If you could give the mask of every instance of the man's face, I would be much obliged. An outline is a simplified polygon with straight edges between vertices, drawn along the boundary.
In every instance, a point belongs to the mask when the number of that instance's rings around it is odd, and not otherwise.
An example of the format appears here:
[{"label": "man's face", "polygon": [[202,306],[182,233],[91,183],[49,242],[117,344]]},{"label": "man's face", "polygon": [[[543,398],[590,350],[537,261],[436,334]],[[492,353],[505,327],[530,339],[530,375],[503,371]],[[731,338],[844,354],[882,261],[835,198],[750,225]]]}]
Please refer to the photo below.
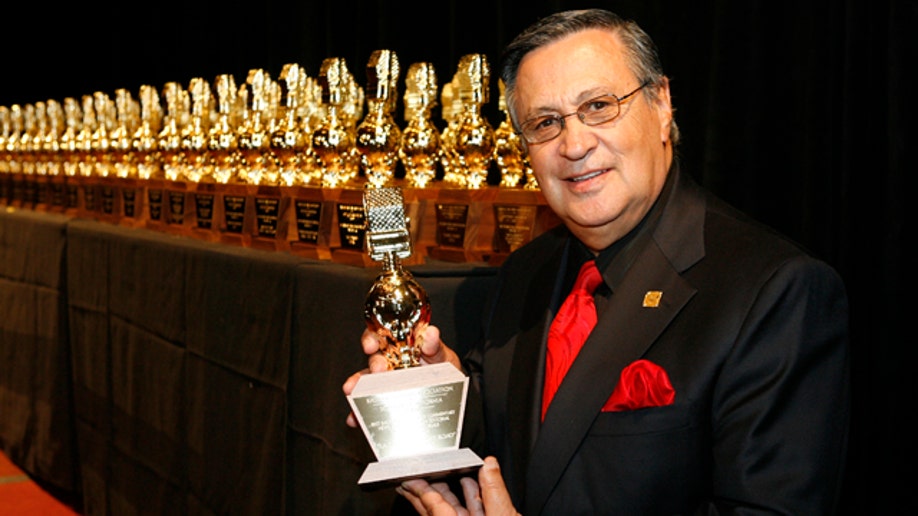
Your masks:
[{"label": "man's face", "polygon": [[[576,116],[566,117],[564,129],[558,137],[544,143],[529,145],[529,153],[533,170],[548,203],[575,235],[594,251],[599,251],[616,241],[637,225],[648,211],[661,191],[673,155],[669,134],[672,114],[668,84],[656,88],[660,100],[652,104],[642,90],[622,103],[620,115],[612,121],[592,127],[584,125]],[[590,29],[569,36],[531,52],[522,60],[517,77],[515,93],[515,109],[519,123],[540,115],[573,113],[587,100],[610,93],[621,97],[640,86],[639,79],[629,70],[619,38],[606,30]]]}]

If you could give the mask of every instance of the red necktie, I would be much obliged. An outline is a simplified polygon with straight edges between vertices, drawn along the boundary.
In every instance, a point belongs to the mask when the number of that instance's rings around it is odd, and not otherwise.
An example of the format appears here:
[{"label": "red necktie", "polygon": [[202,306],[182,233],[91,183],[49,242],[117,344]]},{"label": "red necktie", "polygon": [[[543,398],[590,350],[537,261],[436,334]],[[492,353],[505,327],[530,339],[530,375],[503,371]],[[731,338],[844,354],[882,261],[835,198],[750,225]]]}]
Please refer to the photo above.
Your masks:
[{"label": "red necktie", "polygon": [[581,268],[572,291],[564,301],[550,326],[547,347],[545,378],[541,412],[543,421],[548,407],[560,384],[597,320],[595,305],[592,293],[603,280],[593,260],[588,260]]}]

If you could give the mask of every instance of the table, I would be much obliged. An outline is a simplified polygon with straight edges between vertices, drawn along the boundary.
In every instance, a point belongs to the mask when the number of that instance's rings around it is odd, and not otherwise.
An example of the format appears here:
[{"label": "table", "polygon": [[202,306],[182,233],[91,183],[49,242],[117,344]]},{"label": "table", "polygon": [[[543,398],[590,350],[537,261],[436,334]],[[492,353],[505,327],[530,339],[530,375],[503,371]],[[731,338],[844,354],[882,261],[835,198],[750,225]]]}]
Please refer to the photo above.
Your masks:
[{"label": "table", "polygon": [[[62,466],[71,465],[71,480],[59,474],[60,483],[80,492],[86,514],[390,514],[400,507],[392,489],[369,492],[357,487],[357,479],[373,455],[361,432],[343,424],[349,408],[340,387],[347,376],[366,365],[359,347],[364,297],[378,270],[204,241],[92,220],[19,210],[0,214],[0,258],[0,314],[4,336],[15,334],[17,343],[46,339],[53,343],[54,357],[69,357],[39,374],[60,379],[53,392],[20,394],[18,405],[7,400],[24,375],[11,374],[27,364],[34,370],[43,360],[14,351],[20,346],[0,345],[0,351],[16,363],[15,369],[0,365],[0,400],[4,409],[0,432],[5,452],[29,442],[37,450],[52,450]],[[479,264],[428,263],[410,268],[431,297],[434,324],[440,326],[444,340],[461,349],[473,341],[483,301],[494,280],[494,268]],[[25,422],[36,412],[25,400],[47,399],[62,415],[51,425],[56,431],[36,435]],[[25,277],[33,284],[28,291],[41,290],[48,299],[19,307]],[[57,315],[49,336],[30,335]],[[28,261],[32,255],[56,255],[51,264]],[[17,313],[15,328],[7,319]],[[23,320],[34,323],[23,332]]]}]

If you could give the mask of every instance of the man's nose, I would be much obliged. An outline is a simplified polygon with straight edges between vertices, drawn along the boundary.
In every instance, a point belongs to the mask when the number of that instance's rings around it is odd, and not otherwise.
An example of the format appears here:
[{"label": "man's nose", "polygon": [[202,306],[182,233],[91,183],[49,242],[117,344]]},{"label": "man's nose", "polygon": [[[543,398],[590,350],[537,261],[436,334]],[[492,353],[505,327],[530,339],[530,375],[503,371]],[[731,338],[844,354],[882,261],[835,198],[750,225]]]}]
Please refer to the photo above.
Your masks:
[{"label": "man's nose", "polygon": [[564,117],[564,124],[561,133],[558,137],[559,141],[559,149],[562,155],[571,160],[578,160],[586,156],[596,145],[598,140],[593,128],[583,123],[579,118],[576,113]]}]

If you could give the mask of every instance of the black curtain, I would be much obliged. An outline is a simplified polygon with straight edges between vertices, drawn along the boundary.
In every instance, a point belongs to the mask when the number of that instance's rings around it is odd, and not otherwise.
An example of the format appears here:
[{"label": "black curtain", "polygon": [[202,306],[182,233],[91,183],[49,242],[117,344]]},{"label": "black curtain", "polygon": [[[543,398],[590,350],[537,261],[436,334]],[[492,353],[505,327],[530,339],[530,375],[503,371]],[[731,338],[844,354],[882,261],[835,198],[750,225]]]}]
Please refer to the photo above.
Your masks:
[{"label": "black curtain", "polygon": [[[851,300],[854,407],[850,454],[842,509],[844,514],[882,514],[917,507],[911,492],[916,454],[912,417],[918,390],[910,366],[917,363],[914,343],[906,337],[907,298],[915,284],[912,269],[905,269],[905,205],[913,180],[906,181],[906,142],[914,141],[915,96],[918,86],[912,69],[918,62],[918,4],[914,0],[760,1],[704,0],[677,2],[664,0],[585,2],[560,1],[454,0],[431,2],[245,0],[125,2],[106,1],[52,4],[22,3],[2,14],[0,106],[126,89],[136,92],[143,83],[156,86],[232,72],[240,83],[251,68],[263,68],[275,76],[286,62],[297,62],[315,76],[324,57],[344,57],[359,81],[370,52],[381,47],[396,51],[404,70],[411,62],[428,61],[435,65],[442,84],[450,79],[462,54],[485,53],[496,70],[500,50],[515,33],[539,17],[556,10],[598,5],[635,19],[657,40],[672,89],[683,138],[680,153],[688,171],[706,186],[745,211],[794,238],[841,271]],[[488,117],[497,124],[495,69]]]}]

